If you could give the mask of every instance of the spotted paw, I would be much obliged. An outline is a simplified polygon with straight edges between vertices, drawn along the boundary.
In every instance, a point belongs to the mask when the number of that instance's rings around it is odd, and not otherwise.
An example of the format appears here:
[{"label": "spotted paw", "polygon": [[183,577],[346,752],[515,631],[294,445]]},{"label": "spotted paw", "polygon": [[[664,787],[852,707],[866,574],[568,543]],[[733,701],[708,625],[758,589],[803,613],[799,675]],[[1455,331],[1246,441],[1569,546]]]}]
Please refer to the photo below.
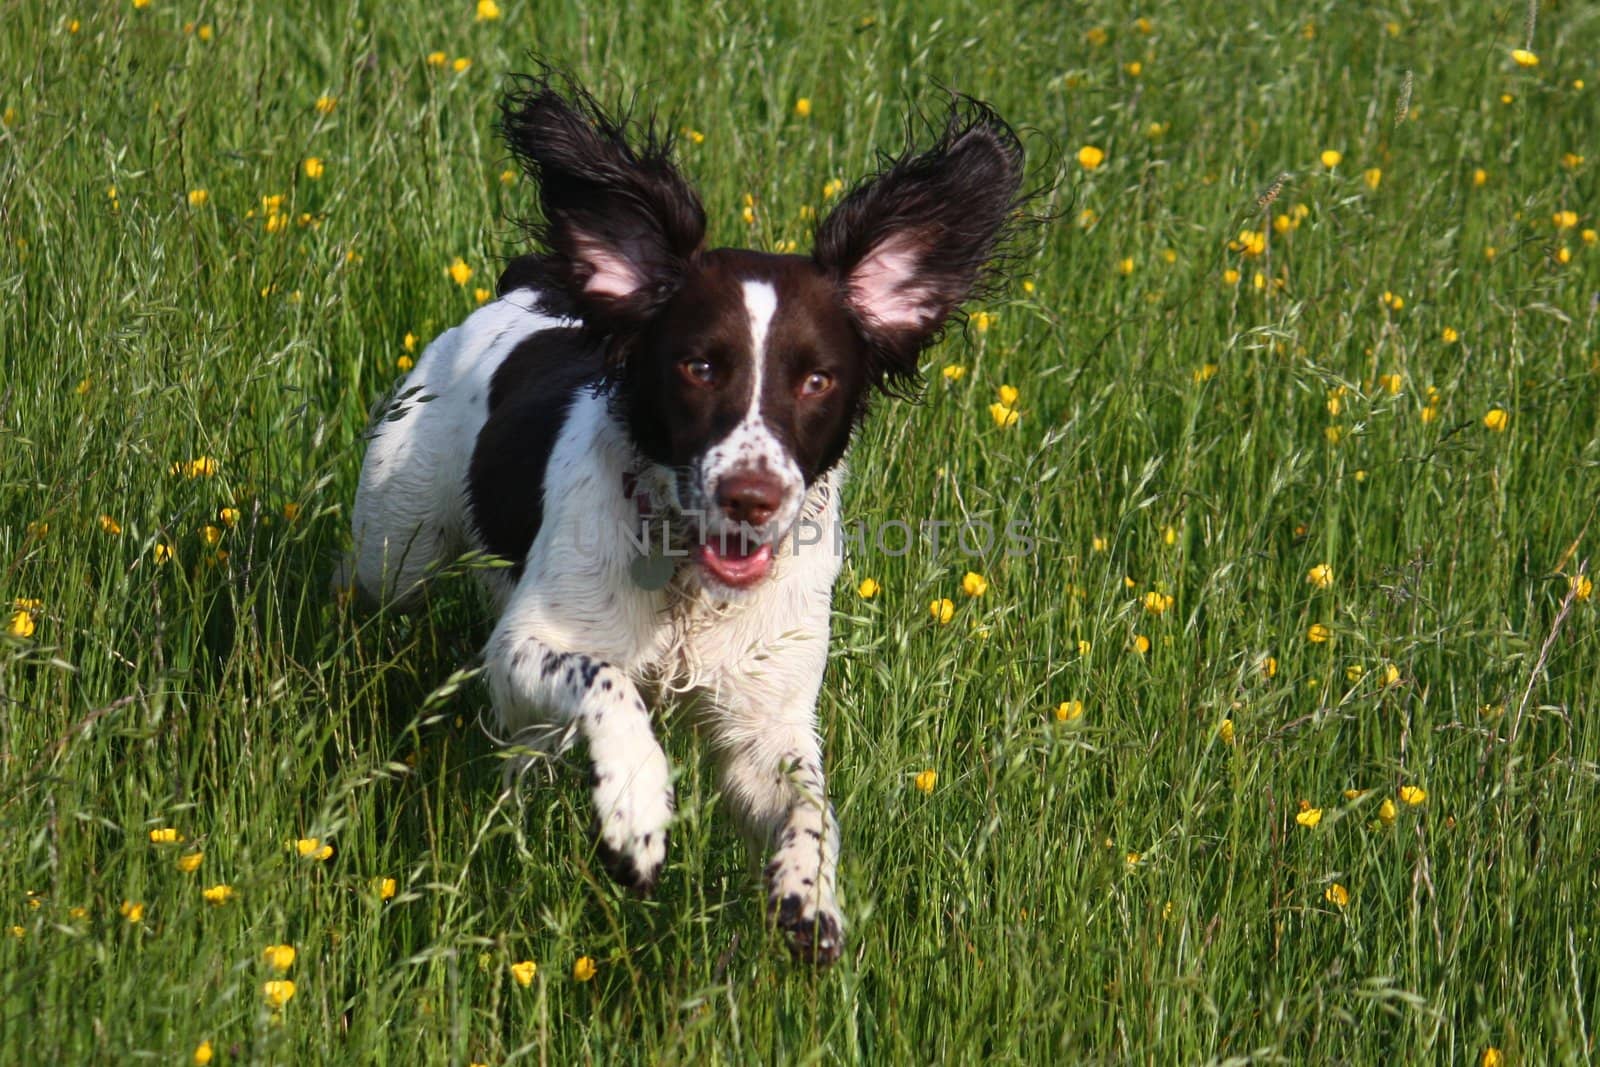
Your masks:
[{"label": "spotted paw", "polygon": [[776,924],[786,935],[791,952],[798,959],[820,967],[830,965],[839,958],[843,947],[842,920],[833,908],[822,908],[798,895],[791,894],[771,901],[772,916]]},{"label": "spotted paw", "polygon": [[597,849],[607,871],[619,883],[636,892],[647,893],[655,886],[670,843],[668,829],[673,812],[673,797],[667,760],[658,749],[634,762],[626,772],[615,769],[616,764],[595,764],[593,793]]}]

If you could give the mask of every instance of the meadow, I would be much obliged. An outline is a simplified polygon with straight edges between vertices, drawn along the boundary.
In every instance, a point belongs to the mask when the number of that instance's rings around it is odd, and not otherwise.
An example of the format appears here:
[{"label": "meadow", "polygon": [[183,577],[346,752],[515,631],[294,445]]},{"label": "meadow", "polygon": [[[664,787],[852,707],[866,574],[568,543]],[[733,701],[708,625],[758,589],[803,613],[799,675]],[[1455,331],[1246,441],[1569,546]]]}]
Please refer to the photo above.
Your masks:
[{"label": "meadow", "polygon": [[[1133,1062],[1584,1063],[1596,1058],[1600,865],[1600,598],[1593,595],[1600,498],[1600,8],[1586,4],[1092,3],[672,0],[654,5],[146,0],[64,5],[6,3],[0,54],[0,1017],[0,1061],[11,1063]],[[675,132],[718,243],[805,251],[814,219],[957,89],[990,101],[1025,134],[1042,198],[1000,284],[929,355],[922,401],[878,403],[854,449],[846,512],[860,521],[1027,522],[1034,551],[966,554],[955,540],[846,561],[821,712],[843,846],[846,958],[823,973],[793,963],[763,920],[758,874],[719,808],[704,746],[670,704],[660,714],[679,779],[673,850],[656,895],[641,902],[611,885],[591,848],[582,768],[557,763],[507,791],[472,666],[489,626],[465,563],[420,618],[361,614],[333,591],[368,415],[430,338],[487,299],[533,202],[494,133],[498,94],[534,50]]]}]

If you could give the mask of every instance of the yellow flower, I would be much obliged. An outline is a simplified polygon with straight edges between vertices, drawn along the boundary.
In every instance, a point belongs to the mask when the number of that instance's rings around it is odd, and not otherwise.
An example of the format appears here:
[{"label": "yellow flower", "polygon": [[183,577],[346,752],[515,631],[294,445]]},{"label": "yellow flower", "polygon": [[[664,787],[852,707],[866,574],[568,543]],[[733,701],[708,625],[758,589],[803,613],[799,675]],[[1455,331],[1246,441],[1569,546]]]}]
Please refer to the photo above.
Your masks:
[{"label": "yellow flower", "polygon": [[414,365],[414,361],[408,355],[401,355],[396,360],[396,367],[402,372],[409,372]]},{"label": "yellow flower", "polygon": [[493,295],[490,289],[480,287],[474,289],[474,297],[475,303],[480,305],[486,303]]},{"label": "yellow flower", "polygon": [[595,962],[590,956],[581,956],[574,962],[573,971],[573,979],[579,982],[587,982],[593,979],[598,971]]},{"label": "yellow flower", "polygon": [[427,54],[426,61],[429,66],[440,68],[444,67],[448,61],[447,54],[443,51],[434,51]]},{"label": "yellow flower", "polygon": [[212,1044],[208,1039],[200,1043],[193,1052],[192,1060],[196,1067],[204,1067],[212,1061],[214,1054]]},{"label": "yellow flower", "polygon": [[9,622],[7,631],[11,636],[23,639],[30,638],[37,628],[32,615],[29,611],[20,609],[15,611]]},{"label": "yellow flower", "polygon": [[801,118],[809,118],[812,112],[812,107],[810,99],[806,97],[801,97],[796,100],[794,107],[795,114]]},{"label": "yellow flower", "polygon": [[[1314,828],[1319,824],[1323,814],[1322,809],[1306,805],[1295,816],[1297,824],[1307,828]],[[1307,804],[1303,800],[1301,804]]]},{"label": "yellow flower", "polygon": [[1278,663],[1275,657],[1271,656],[1266,656],[1261,663],[1261,670],[1264,676],[1269,679],[1275,678],[1278,668]]},{"label": "yellow flower", "polygon": [[379,877],[372,880],[372,889],[381,901],[391,900],[397,893],[397,884],[395,879],[391,877]]},{"label": "yellow flower", "polygon": [[1142,599],[1143,606],[1148,613],[1156,615],[1163,614],[1173,606],[1174,598],[1170,595],[1153,590],[1146,593]]},{"label": "yellow flower", "polygon": [[1192,380],[1197,384],[1206,382],[1216,375],[1220,368],[1218,364],[1214,363],[1206,363],[1192,372]]},{"label": "yellow flower", "polygon": [[297,839],[293,847],[300,857],[321,862],[331,857],[333,851],[332,846],[324,843],[314,837]]},{"label": "yellow flower", "polygon": [[531,985],[537,972],[537,964],[530,960],[524,960],[510,965],[510,970],[513,977],[518,984],[525,988]]},{"label": "yellow flower", "polygon": [[1496,407],[1491,409],[1483,416],[1483,424],[1490,430],[1496,432],[1504,432],[1508,429],[1509,421],[1509,415],[1504,409]]},{"label": "yellow flower", "polygon": [[220,883],[203,890],[202,895],[205,901],[215,906],[221,906],[231,901],[235,895],[235,891],[231,886],[224,883]]},{"label": "yellow flower", "polygon": [[954,612],[954,603],[948,598],[942,598],[931,601],[930,612],[935,621],[941,625],[946,625],[952,620]]},{"label": "yellow flower", "polygon": [[1324,562],[1316,565],[1308,571],[1307,580],[1318,588],[1323,589],[1329,588],[1333,584],[1334,578],[1331,566]]},{"label": "yellow flower", "polygon": [[202,540],[209,546],[214,546],[218,544],[222,537],[222,530],[213,525],[207,525],[202,528],[201,533]]},{"label": "yellow flower", "polygon": [[314,104],[314,108],[317,113],[325,116],[333,113],[337,106],[337,98],[327,94],[323,94],[318,97]]},{"label": "yellow flower", "polygon": [[208,24],[203,24],[198,27],[196,35],[203,42],[209,42],[213,36],[213,28]]},{"label": "yellow flower", "polygon": [[1402,801],[1409,806],[1421,806],[1427,798],[1427,793],[1422,787],[1410,785],[1399,788],[1399,796]]},{"label": "yellow flower", "polygon": [[1473,185],[1480,188],[1486,185],[1489,177],[1488,172],[1482,167],[1474,169],[1472,176]]},{"label": "yellow flower", "polygon": [[301,504],[293,502],[288,502],[283,505],[281,511],[283,516],[289,523],[296,522],[301,512]]},{"label": "yellow flower", "polygon": [[980,333],[985,333],[993,324],[997,318],[996,314],[986,311],[981,310],[974,313],[971,317],[971,321],[975,329]]},{"label": "yellow flower", "polygon": [[1015,426],[1019,421],[1020,413],[1015,409],[1000,403],[991,403],[988,409],[992,419],[998,427],[1005,428]]},{"label": "yellow flower", "polygon": [[180,855],[174,863],[182,873],[194,873],[202,863],[204,852],[197,850]]},{"label": "yellow flower", "polygon": [[1363,172],[1363,179],[1370,189],[1375,191],[1379,188],[1382,178],[1382,171],[1378,168],[1369,168]]},{"label": "yellow flower", "polygon": [[1142,62],[1135,60],[1124,64],[1123,70],[1131,77],[1139,77],[1142,72]]},{"label": "yellow flower", "polygon": [[844,183],[842,179],[834,178],[827,181],[822,188],[822,195],[824,199],[830,199],[838,195],[844,190]]},{"label": "yellow flower", "polygon": [[187,197],[187,202],[191,208],[199,208],[203,206],[207,203],[209,196],[208,190],[201,188],[196,188],[188,192]]},{"label": "yellow flower", "polygon": [[1237,285],[1240,280],[1240,273],[1237,269],[1229,268],[1223,272],[1223,279],[1226,285],[1231,287]]},{"label": "yellow flower", "polygon": [[1347,906],[1350,900],[1350,894],[1347,888],[1336,882],[1330,885],[1325,892],[1325,899],[1341,909]]},{"label": "yellow flower", "polygon": [[1134,26],[1137,32],[1143,35],[1150,35],[1153,31],[1153,22],[1147,17],[1141,16],[1135,20]]},{"label": "yellow flower", "polygon": [[270,1009],[277,1010],[282,1008],[294,997],[296,990],[295,983],[291,980],[283,979],[265,982],[262,987],[263,998]]},{"label": "yellow flower", "polygon": [[1565,265],[1571,262],[1572,254],[1570,248],[1563,246],[1556,250],[1555,257],[1558,263]]},{"label": "yellow flower", "polygon": [[124,919],[131,924],[136,924],[142,922],[146,906],[141,902],[132,902],[125,899],[120,906],[119,912]]},{"label": "yellow flower", "polygon": [[1403,297],[1390,291],[1385,291],[1380,298],[1381,303],[1385,306],[1394,311],[1399,311],[1404,308],[1405,302]]},{"label": "yellow flower", "polygon": [[1001,404],[1005,405],[1009,407],[1014,406],[1020,398],[1020,393],[1018,389],[1008,384],[1003,384],[997,388],[997,394]]},{"label": "yellow flower", "polygon": [[307,157],[303,163],[303,169],[307,178],[311,180],[319,180],[323,175],[325,167],[323,161],[318,157]]},{"label": "yellow flower", "polygon": [[408,331],[403,338],[403,346],[406,352],[410,353],[415,350],[417,339],[414,334]]},{"label": "yellow flower", "polygon": [[1489,1046],[1484,1050],[1480,1062],[1480,1067],[1503,1067],[1504,1063],[1504,1058],[1501,1052],[1497,1047]]},{"label": "yellow flower", "polygon": [[1459,339],[1459,334],[1457,330],[1452,327],[1443,327],[1441,334],[1441,339],[1444,344],[1455,344]]},{"label": "yellow flower", "polygon": [[1341,151],[1334,149],[1328,149],[1321,152],[1320,157],[1321,163],[1327,168],[1332,169],[1337,167],[1342,161],[1343,157]]},{"label": "yellow flower", "polygon": [[1568,582],[1570,594],[1578,601],[1586,601],[1593,595],[1593,583],[1587,574],[1580,574],[1569,577]]},{"label": "yellow flower", "polygon": [[1218,730],[1218,735],[1220,739],[1224,744],[1231,745],[1235,743],[1235,729],[1233,721],[1230,717],[1221,721]]},{"label": "yellow flower", "polygon": [[1385,686],[1392,686],[1399,683],[1401,677],[1401,673],[1398,667],[1394,663],[1389,663],[1384,665],[1381,671],[1381,684]]},{"label": "yellow flower", "polygon": [[151,842],[157,844],[171,844],[180,842],[184,839],[177,829],[169,827],[150,829],[148,835]]},{"label": "yellow flower", "polygon": [[1600,235],[1594,228],[1586,228],[1581,231],[1581,238],[1584,244],[1594,246],[1600,239]]},{"label": "yellow flower", "polygon": [[1570,170],[1575,170],[1582,166],[1585,160],[1584,156],[1580,154],[1572,152],[1565,152],[1561,158],[1561,162],[1564,167]]},{"label": "yellow flower", "polygon": [[1331,639],[1332,635],[1331,629],[1325,625],[1320,623],[1315,623],[1307,630],[1307,640],[1313,643],[1326,643]]},{"label": "yellow flower", "polygon": [[458,255],[447,268],[447,275],[459,286],[464,287],[473,275],[473,269]]},{"label": "yellow flower", "polygon": [[501,14],[498,4],[493,0],[478,0],[476,11],[476,21],[488,21],[498,19]]},{"label": "yellow flower", "polygon": [[1081,717],[1084,712],[1084,706],[1081,700],[1074,699],[1060,702],[1054,711],[1054,717],[1059,722],[1066,722],[1073,721]]},{"label": "yellow flower", "polygon": [[1092,650],[1092,645],[1089,640],[1080,638],[1077,642],[1077,652],[1080,657],[1089,656]]},{"label": "yellow flower", "polygon": [[1086,145],[1080,149],[1077,155],[1078,162],[1085,170],[1094,170],[1102,164],[1105,158],[1105,153],[1101,148],[1091,145]]},{"label": "yellow flower", "polygon": [[983,596],[987,591],[989,583],[986,578],[975,572],[968,571],[963,577],[962,582],[963,593],[974,598]]},{"label": "yellow flower", "polygon": [[157,564],[164,564],[170,561],[173,555],[173,549],[169,544],[163,541],[157,541],[152,548],[152,554],[154,559]]},{"label": "yellow flower", "polygon": [[1525,69],[1537,67],[1540,62],[1538,55],[1529,49],[1518,48],[1511,51],[1511,57],[1517,66]]},{"label": "yellow flower", "polygon": [[1389,826],[1393,824],[1397,816],[1397,811],[1396,807],[1391,799],[1386,797],[1379,806],[1378,816],[1381,824],[1385,826]]},{"label": "yellow flower", "polygon": [[1151,641],[1146,635],[1138,634],[1134,636],[1133,646],[1134,650],[1140,655],[1144,655],[1148,653],[1151,647]]},{"label": "yellow flower", "polygon": [[280,972],[288,971],[296,959],[296,950],[291,944],[276,944],[267,946],[263,949],[263,957],[268,966]]},{"label": "yellow flower", "polygon": [[962,379],[966,372],[966,368],[958,364],[950,364],[943,367],[942,374],[947,381],[956,382]]},{"label": "yellow flower", "polygon": [[1130,851],[1125,854],[1125,866],[1130,869],[1135,867],[1141,862],[1142,856],[1139,852]]},{"label": "yellow flower", "polygon": [[1235,242],[1230,242],[1230,250],[1242,252],[1247,257],[1258,257],[1265,253],[1266,245],[1266,235],[1264,231],[1247,230],[1241,231]]},{"label": "yellow flower", "polygon": [[455,73],[462,73],[468,69],[472,64],[472,60],[468,57],[457,57],[452,64],[452,68]]},{"label": "yellow flower", "polygon": [[132,0],[132,5],[135,10],[142,10],[149,6],[150,0]]},{"label": "yellow flower", "polygon": [[1135,260],[1131,257],[1125,257],[1119,261],[1117,267],[1118,273],[1125,277],[1131,275],[1135,269]]},{"label": "yellow flower", "polygon": [[240,511],[234,507],[224,507],[219,509],[218,516],[220,521],[226,526],[230,528],[234,527],[238,522],[240,518]]},{"label": "yellow flower", "polygon": [[1363,665],[1357,664],[1352,664],[1346,668],[1346,677],[1349,682],[1359,682],[1365,675],[1366,671]]},{"label": "yellow flower", "polygon": [[1575,227],[1578,222],[1578,215],[1574,210],[1564,209],[1553,214],[1552,221],[1558,230],[1563,230]]},{"label": "yellow flower", "polygon": [[857,592],[860,597],[864,599],[870,599],[876,597],[881,591],[881,586],[879,582],[874,579],[869,577],[862,580],[857,587]]}]

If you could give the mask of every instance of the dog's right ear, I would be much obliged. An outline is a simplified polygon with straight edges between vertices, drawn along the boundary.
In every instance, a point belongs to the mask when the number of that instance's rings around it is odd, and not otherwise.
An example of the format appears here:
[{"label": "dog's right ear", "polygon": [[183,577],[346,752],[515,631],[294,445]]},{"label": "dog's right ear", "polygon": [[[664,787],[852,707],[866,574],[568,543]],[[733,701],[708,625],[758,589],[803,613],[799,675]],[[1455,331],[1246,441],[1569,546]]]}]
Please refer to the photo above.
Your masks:
[{"label": "dog's right ear", "polygon": [[638,148],[628,142],[629,123],[608,118],[590,94],[549,70],[523,80],[502,102],[501,130],[511,151],[538,187],[544,221],[529,228],[550,251],[542,257],[538,273],[546,284],[555,286],[588,325],[606,334],[625,333],[646,321],[677,289],[705,234],[705,213],[697,197],[669,160],[670,138],[658,136],[650,122],[638,131]]}]

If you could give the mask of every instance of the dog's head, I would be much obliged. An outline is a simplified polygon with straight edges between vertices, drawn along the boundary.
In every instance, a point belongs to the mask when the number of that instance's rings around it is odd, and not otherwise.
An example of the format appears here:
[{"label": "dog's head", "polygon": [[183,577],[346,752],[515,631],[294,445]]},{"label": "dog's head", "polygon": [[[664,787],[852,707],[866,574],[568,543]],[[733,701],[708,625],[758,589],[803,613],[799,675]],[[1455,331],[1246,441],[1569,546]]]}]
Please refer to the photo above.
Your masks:
[{"label": "dog's head", "polygon": [[606,344],[619,408],[641,455],[674,473],[678,507],[702,516],[693,551],[704,582],[721,591],[749,588],[766,576],[775,546],[799,518],[808,487],[840,460],[873,392],[911,392],[917,381],[919,355],[977,286],[1019,209],[1024,154],[1014,132],[986,105],[958,98],[931,148],[908,150],[858,186],[818,225],[810,257],[702,247],[706,219],[698,198],[669,160],[670,143],[648,126],[635,132],[607,117],[587,94],[547,73],[524,84],[503,104],[503,131],[514,154],[538,185],[543,218],[534,234],[549,250],[507,272],[544,290],[549,308],[578,317]]}]

